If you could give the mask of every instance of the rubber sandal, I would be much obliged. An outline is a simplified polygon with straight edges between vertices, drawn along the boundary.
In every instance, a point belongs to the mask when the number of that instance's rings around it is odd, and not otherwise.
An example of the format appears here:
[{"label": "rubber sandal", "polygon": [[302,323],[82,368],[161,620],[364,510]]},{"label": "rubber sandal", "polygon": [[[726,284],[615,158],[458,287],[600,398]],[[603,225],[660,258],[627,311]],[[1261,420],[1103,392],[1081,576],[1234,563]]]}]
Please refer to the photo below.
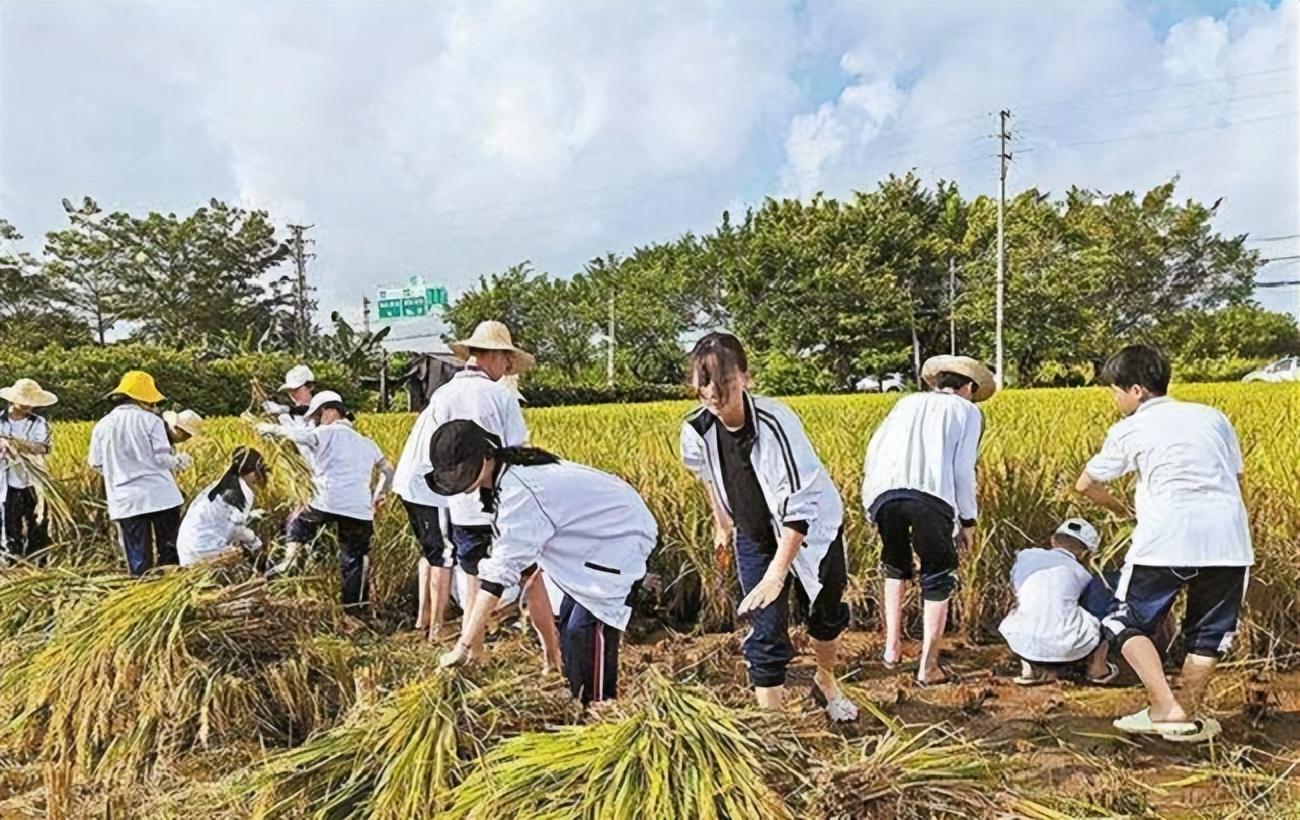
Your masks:
[{"label": "rubber sandal", "polygon": [[1175,736],[1189,737],[1201,731],[1203,727],[1194,722],[1168,722],[1156,723],[1151,720],[1148,707],[1136,713],[1115,720],[1112,724],[1114,728],[1127,734],[1157,736],[1169,739]]},{"label": "rubber sandal", "polygon": [[815,682],[811,683],[810,692],[814,703],[824,710],[832,723],[848,723],[856,721],[859,715],[858,707],[851,701],[842,695],[830,700]]},{"label": "rubber sandal", "polygon": [[1026,687],[1035,687],[1050,683],[1052,679],[1049,675],[1040,674],[1027,677],[1020,675],[1013,679],[1013,683],[1019,686]]},{"label": "rubber sandal", "polygon": [[1201,718],[1192,722],[1198,729],[1192,733],[1179,732],[1175,733],[1162,733],[1158,736],[1164,740],[1179,743],[1197,743],[1206,742],[1214,738],[1220,733],[1222,728],[1219,722],[1212,718]]},{"label": "rubber sandal", "polygon": [[902,659],[900,655],[900,658],[892,661],[882,657],[881,662],[884,668],[888,670],[895,670],[901,665]]},{"label": "rubber sandal", "polygon": [[922,681],[917,678],[913,678],[913,682],[920,688],[928,688],[937,687],[957,682],[961,679],[949,666],[941,662],[938,664],[940,671],[944,674],[942,679],[935,681]]},{"label": "rubber sandal", "polygon": [[1090,677],[1087,679],[1090,684],[1098,686],[1106,686],[1112,683],[1118,678],[1120,670],[1116,664],[1108,662],[1107,666],[1108,668],[1107,674],[1101,677],[1095,678]]}]

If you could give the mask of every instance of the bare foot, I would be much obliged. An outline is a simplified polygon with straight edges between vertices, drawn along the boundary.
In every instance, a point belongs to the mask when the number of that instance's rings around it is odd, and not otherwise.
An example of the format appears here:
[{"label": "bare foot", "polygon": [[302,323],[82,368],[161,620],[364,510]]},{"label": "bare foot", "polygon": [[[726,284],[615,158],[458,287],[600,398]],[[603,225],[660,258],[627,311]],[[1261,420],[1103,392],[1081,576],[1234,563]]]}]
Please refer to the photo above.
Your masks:
[{"label": "bare foot", "polygon": [[898,665],[902,659],[901,643],[893,646],[886,646],[884,650],[882,660],[887,667],[893,667]]},{"label": "bare foot", "polygon": [[1182,706],[1176,702],[1169,707],[1164,709],[1153,706],[1150,707],[1148,713],[1153,723],[1183,723],[1188,722],[1189,718]]},{"label": "bare foot", "polygon": [[814,682],[829,702],[839,697],[842,697],[843,693],[835,676],[830,672],[819,667],[814,674]]}]

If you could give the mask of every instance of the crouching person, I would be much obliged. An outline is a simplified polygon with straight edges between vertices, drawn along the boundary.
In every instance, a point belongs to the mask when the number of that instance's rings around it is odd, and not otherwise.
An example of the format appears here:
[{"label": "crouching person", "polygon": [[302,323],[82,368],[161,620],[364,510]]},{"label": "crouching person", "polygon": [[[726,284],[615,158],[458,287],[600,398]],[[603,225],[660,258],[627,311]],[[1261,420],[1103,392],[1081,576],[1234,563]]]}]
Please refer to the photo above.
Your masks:
[{"label": "crouching person", "polygon": [[1018,685],[1031,686],[1047,682],[1059,673],[1081,673],[1089,682],[1099,685],[1111,683],[1118,675],[1118,667],[1108,661],[1108,644],[1103,638],[1100,622],[1110,608],[1109,596],[1095,594],[1103,586],[1085,567],[1083,562],[1098,549],[1100,539],[1095,527],[1081,519],[1070,519],[1063,523],[1052,536],[1049,549],[1033,548],[1022,550],[1017,556],[1011,571],[1011,583],[1016,596],[1016,607],[1001,623],[999,630],[1021,662],[1021,675],[1014,680]]},{"label": "crouching person", "polygon": [[496,534],[490,555],[479,562],[480,589],[464,619],[459,642],[439,659],[442,667],[468,662],[482,641],[490,615],[505,589],[517,583],[535,565],[564,595],[559,614],[561,662],[573,696],[585,704],[617,697],[619,640],[631,617],[631,595],[645,574],[647,559],[657,540],[657,526],[647,506],[632,487],[618,477],[561,459],[537,448],[500,446],[500,440],[471,420],[455,420],[439,426],[431,439],[429,485],[434,492],[448,496],[479,492]]},{"label": "crouching person", "polygon": [[[286,558],[272,570],[272,575],[280,575],[295,567],[307,546],[314,542],[322,529],[333,526],[337,536],[341,574],[343,607],[350,611],[362,610],[368,603],[368,555],[374,531],[373,519],[392,483],[394,470],[376,443],[355,430],[340,395],[332,391],[323,391],[313,396],[305,415],[309,425],[260,424],[256,427],[261,434],[289,439],[309,453],[309,463],[312,470],[313,496],[308,508],[288,523]],[[381,476],[372,493],[376,470]]]},{"label": "crouching person", "polygon": [[797,416],[784,404],[748,393],[747,356],[738,338],[717,331],[700,339],[692,352],[692,378],[703,406],[686,418],[680,434],[683,464],[705,482],[715,521],[715,549],[726,550],[733,540],[743,597],[737,615],[749,617],[751,629],[741,645],[760,707],[778,710],[783,704],[787,667],[796,654],[789,633],[789,591],[793,575],[799,595],[808,605],[807,625],[817,662],[812,693],[833,721],[853,721],[858,709],[843,695],[835,675],[840,635],[849,623],[849,611],[842,598],[847,579],[845,551],[842,540],[842,504],[837,491],[811,445]]},{"label": "crouching person", "polygon": [[248,525],[253,518],[254,488],[264,486],[269,473],[262,456],[257,450],[240,447],[233,452],[229,467],[219,480],[202,489],[191,502],[181,523],[177,545],[180,564],[186,566],[219,557],[233,548],[256,552],[262,548],[262,542]]}]

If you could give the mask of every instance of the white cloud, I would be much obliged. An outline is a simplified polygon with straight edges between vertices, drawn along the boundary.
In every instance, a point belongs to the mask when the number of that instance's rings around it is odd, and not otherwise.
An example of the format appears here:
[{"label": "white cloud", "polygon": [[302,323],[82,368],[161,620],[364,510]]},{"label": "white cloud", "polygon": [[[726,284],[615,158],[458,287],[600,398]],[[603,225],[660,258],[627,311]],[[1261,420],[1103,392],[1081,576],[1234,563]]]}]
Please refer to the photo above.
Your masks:
[{"label": "white cloud", "polygon": [[955,177],[969,193],[993,190],[995,110],[1011,105],[1016,133],[1012,187],[1141,189],[1181,172],[1184,194],[1211,200],[1224,195],[1223,225],[1230,230],[1291,234],[1299,222],[1296,121],[1274,116],[1297,107],[1296,67],[1300,8],[1253,3],[1211,18],[1193,3],[1169,29],[1153,25],[1143,7],[1118,4],[598,4],[135,4],[122,5],[0,4],[0,212],[31,237],[60,224],[59,198],[86,193],[128,209],[187,209],[214,195],[270,210],[279,219],[316,223],[316,276],[325,308],[352,305],[374,286],[420,272],[457,288],[524,258],[560,274],[572,272],[587,258],[714,225],[720,213],[768,193],[841,193],[914,166],[928,178]]}]

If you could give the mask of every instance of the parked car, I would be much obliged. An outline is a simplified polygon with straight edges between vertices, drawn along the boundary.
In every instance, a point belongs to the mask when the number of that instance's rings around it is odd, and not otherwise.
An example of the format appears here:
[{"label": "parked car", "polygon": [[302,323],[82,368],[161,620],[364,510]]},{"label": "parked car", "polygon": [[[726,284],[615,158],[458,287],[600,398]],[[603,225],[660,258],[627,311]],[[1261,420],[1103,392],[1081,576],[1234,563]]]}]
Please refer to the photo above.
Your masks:
[{"label": "parked car", "polygon": [[855,392],[880,392],[884,393],[901,392],[905,391],[905,383],[903,373],[890,373],[881,378],[869,375],[855,382],[854,387]]},{"label": "parked car", "polygon": [[1243,382],[1300,382],[1300,356],[1293,356],[1279,360],[1248,374],[1243,378]]}]

